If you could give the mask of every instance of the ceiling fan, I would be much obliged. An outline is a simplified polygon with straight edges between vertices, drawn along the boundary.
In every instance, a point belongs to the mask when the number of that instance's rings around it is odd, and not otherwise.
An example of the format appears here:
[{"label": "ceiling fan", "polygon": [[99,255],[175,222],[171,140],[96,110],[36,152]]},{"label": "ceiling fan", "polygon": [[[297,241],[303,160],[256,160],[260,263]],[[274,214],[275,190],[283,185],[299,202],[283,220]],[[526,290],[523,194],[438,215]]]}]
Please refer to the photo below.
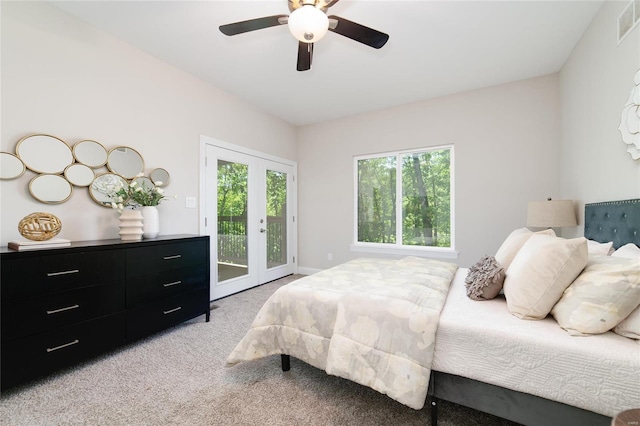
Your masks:
[{"label": "ceiling fan", "polygon": [[297,71],[305,71],[310,69],[312,60],[314,43],[321,39],[328,30],[379,50],[388,41],[389,35],[365,26],[334,15],[326,16],[327,9],[337,3],[340,0],[288,0],[288,7],[291,13],[290,15],[275,15],[222,25],[219,28],[222,33],[229,36],[271,27],[287,24],[291,32],[298,41]]}]

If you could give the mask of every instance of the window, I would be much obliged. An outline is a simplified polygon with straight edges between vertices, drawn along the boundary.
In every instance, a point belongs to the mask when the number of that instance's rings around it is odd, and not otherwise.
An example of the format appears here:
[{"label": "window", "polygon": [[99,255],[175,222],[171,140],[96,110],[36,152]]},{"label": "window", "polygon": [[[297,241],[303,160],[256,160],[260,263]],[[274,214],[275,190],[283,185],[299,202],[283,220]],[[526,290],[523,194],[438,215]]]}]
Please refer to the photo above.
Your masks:
[{"label": "window", "polygon": [[439,250],[444,252],[453,250],[453,201],[453,146],[443,146],[433,148],[355,157],[356,185],[356,227],[355,243],[351,249],[358,250],[369,247],[369,251],[389,252],[389,249]]}]

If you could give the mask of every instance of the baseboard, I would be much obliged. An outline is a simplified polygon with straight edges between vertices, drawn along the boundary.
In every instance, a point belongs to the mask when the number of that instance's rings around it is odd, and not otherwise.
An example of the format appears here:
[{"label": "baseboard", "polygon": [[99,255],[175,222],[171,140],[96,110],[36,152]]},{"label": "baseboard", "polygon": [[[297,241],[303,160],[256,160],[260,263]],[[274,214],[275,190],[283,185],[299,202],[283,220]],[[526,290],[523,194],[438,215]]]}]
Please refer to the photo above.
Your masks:
[{"label": "baseboard", "polygon": [[312,275],[314,274],[322,271],[321,269],[302,267],[298,267],[298,272],[299,274],[308,275]]}]

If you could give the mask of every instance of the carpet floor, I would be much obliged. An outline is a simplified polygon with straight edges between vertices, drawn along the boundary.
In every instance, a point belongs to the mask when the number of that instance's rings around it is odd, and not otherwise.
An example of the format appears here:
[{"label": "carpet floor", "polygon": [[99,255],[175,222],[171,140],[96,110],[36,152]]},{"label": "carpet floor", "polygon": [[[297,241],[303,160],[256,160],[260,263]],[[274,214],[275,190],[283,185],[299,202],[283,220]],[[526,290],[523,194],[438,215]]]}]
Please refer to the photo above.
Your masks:
[{"label": "carpet floor", "polygon": [[[421,411],[413,410],[373,390],[326,373],[292,358],[290,371],[283,373],[280,367],[280,356],[273,356],[228,368],[224,366],[226,358],[246,332],[260,307],[276,289],[300,276],[293,275],[217,301],[209,323],[205,322],[203,316],[50,376],[4,392],[0,397],[0,425],[296,425],[430,425],[430,408],[428,404]],[[510,422],[474,410],[440,401],[438,425],[445,426],[515,425]]]}]

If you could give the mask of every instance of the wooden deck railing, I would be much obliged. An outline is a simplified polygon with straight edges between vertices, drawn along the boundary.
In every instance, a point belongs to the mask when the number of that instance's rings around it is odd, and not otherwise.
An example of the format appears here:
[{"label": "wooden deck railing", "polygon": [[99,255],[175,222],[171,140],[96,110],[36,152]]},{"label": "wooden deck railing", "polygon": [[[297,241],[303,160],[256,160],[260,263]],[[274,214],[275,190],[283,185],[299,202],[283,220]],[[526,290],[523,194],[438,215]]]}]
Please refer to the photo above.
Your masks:
[{"label": "wooden deck railing", "polygon": [[[247,265],[247,220],[246,216],[218,216],[218,236],[217,240],[218,248],[218,261],[236,264]],[[287,239],[286,218],[280,217],[268,216],[267,219],[266,235],[267,239],[267,265],[278,265],[287,263]]]}]

